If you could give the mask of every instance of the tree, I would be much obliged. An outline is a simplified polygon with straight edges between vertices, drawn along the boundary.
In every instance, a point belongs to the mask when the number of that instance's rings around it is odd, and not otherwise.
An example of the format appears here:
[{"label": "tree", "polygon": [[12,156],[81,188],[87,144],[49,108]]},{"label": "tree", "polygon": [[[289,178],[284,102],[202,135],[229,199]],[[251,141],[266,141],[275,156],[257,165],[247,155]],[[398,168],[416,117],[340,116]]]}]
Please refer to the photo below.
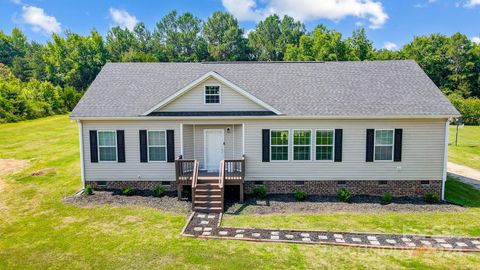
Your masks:
[{"label": "tree", "polygon": [[133,49],[138,48],[137,44],[137,40],[135,34],[127,28],[123,28],[116,26],[110,29],[107,34],[106,40],[106,44],[105,46],[108,52],[109,60],[116,62],[121,61],[123,54]]},{"label": "tree", "polygon": [[285,15],[281,21],[277,14],[268,16],[264,21],[259,22],[255,30],[251,31],[248,36],[248,44],[252,51],[252,58],[256,60],[267,60],[278,61],[283,60],[286,49],[288,44],[298,44],[299,39],[305,32],[305,26],[300,22],[296,21],[291,17]]},{"label": "tree", "polygon": [[243,29],[239,28],[238,21],[230,14],[217,11],[210,17],[208,19],[204,26],[203,35],[206,40],[208,48],[208,52],[213,60],[218,61],[228,61],[245,60],[247,59],[246,46],[246,40],[243,36]]},{"label": "tree", "polygon": [[354,60],[356,61],[361,60],[359,61],[369,60],[373,58],[373,43],[368,38],[363,27],[359,29],[354,31],[351,36],[346,41],[348,45],[350,51],[349,60]]},{"label": "tree", "polygon": [[202,21],[188,12],[178,16],[176,11],[173,11],[162,18],[162,20],[157,23],[154,35],[157,45],[164,44],[164,49],[166,56],[169,61],[178,61],[182,62],[197,61],[201,61],[207,59],[208,55],[207,44],[201,35],[202,27]]}]

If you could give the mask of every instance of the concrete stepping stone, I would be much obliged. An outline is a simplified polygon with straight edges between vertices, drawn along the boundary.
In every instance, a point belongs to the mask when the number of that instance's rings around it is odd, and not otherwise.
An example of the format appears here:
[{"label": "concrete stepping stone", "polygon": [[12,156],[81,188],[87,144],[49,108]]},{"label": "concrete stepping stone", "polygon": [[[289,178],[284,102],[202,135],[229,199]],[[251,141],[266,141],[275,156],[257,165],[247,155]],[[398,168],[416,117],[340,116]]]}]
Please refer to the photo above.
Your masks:
[{"label": "concrete stepping stone", "polygon": [[475,247],[478,249],[480,249],[480,245],[479,245]]},{"label": "concrete stepping stone", "polygon": [[447,248],[451,248],[454,247],[450,244],[441,244],[442,247]]},{"label": "concrete stepping stone", "polygon": [[311,239],[307,237],[303,237],[305,238],[302,238],[302,241],[306,242],[310,242],[311,240]]},{"label": "concrete stepping stone", "polygon": [[327,240],[328,238],[329,237],[324,235],[320,235],[317,237],[321,240]]},{"label": "concrete stepping stone", "polygon": [[200,218],[204,218],[207,216],[204,214],[198,214],[197,217]]},{"label": "concrete stepping stone", "polygon": [[406,245],[410,247],[416,247],[416,244],[412,242],[407,242]]},{"label": "concrete stepping stone", "polygon": [[400,239],[404,242],[411,242],[411,239],[407,238],[402,238]]},{"label": "concrete stepping stone", "polygon": [[367,239],[371,241],[377,241],[377,237],[373,236],[367,236]]},{"label": "concrete stepping stone", "polygon": [[301,233],[301,235],[300,233],[301,237],[306,238],[310,237],[310,234],[308,233]]},{"label": "concrete stepping stone", "polygon": [[460,247],[467,247],[469,246],[465,243],[461,242],[457,242],[456,245]]},{"label": "concrete stepping stone", "polygon": [[210,227],[206,227],[205,226],[204,231],[212,231],[212,228]]},{"label": "concrete stepping stone", "polygon": [[425,245],[431,246],[433,244],[430,242],[425,240],[421,240],[420,242]]},{"label": "concrete stepping stone", "polygon": [[205,236],[210,236],[211,234],[211,232],[203,232],[202,235]]},{"label": "concrete stepping stone", "polygon": [[245,236],[242,234],[237,234],[236,233],[235,238],[242,238]]},{"label": "concrete stepping stone", "polygon": [[476,240],[474,240],[470,242],[474,245],[480,245],[480,241]]},{"label": "concrete stepping stone", "polygon": [[285,237],[288,239],[293,239],[294,237],[294,236],[290,234],[286,234]]},{"label": "concrete stepping stone", "polygon": [[339,243],[345,243],[345,240],[342,238],[335,238],[335,241]]},{"label": "concrete stepping stone", "polygon": [[208,215],[207,218],[211,219],[215,218],[215,215]]},{"label": "concrete stepping stone", "polygon": [[239,233],[243,233],[246,231],[242,229],[237,229],[236,231],[237,235]]},{"label": "concrete stepping stone", "polygon": [[209,221],[207,220],[203,220],[199,223],[202,225],[208,225],[209,223]]},{"label": "concrete stepping stone", "polygon": [[278,237],[279,233],[278,231],[273,231],[272,230],[271,235],[277,235]]},{"label": "concrete stepping stone", "polygon": [[194,229],[193,230],[198,232],[203,230],[203,228],[201,227],[194,227]]},{"label": "concrete stepping stone", "polygon": [[445,239],[436,239],[434,240],[438,243],[446,243]]},{"label": "concrete stepping stone", "polygon": [[370,244],[375,245],[380,245],[379,241],[372,240],[371,239]]},{"label": "concrete stepping stone", "polygon": [[224,236],[228,235],[228,231],[221,231],[220,230],[219,235]]},{"label": "concrete stepping stone", "polygon": [[271,235],[270,239],[275,240],[279,240],[279,236],[277,235]]},{"label": "concrete stepping stone", "polygon": [[353,237],[352,236],[352,241],[355,242],[362,242],[361,238]]},{"label": "concrete stepping stone", "polygon": [[396,244],[397,242],[395,240],[391,239],[386,239],[386,242],[390,244]]},{"label": "concrete stepping stone", "polygon": [[260,238],[260,233],[252,233],[252,237],[258,238],[259,236]]},{"label": "concrete stepping stone", "polygon": [[334,238],[343,238],[343,235],[341,234],[334,234]]}]

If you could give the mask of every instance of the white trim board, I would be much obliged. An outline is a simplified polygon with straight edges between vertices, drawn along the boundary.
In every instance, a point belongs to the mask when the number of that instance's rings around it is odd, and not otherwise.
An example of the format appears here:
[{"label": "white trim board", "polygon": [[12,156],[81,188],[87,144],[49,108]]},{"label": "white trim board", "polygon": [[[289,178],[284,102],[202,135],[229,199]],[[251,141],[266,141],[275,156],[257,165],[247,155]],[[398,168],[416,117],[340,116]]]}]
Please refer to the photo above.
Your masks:
[{"label": "white trim board", "polygon": [[145,112],[141,115],[146,116],[154,111],[163,107],[175,100],[187,92],[191,90],[196,86],[209,78],[213,78],[228,86],[233,90],[249,99],[262,107],[279,115],[283,114],[282,113],[268,104],[262,101],[241,88],[223,77],[214,71],[210,71],[192,82],[175,93],[162,101]]}]

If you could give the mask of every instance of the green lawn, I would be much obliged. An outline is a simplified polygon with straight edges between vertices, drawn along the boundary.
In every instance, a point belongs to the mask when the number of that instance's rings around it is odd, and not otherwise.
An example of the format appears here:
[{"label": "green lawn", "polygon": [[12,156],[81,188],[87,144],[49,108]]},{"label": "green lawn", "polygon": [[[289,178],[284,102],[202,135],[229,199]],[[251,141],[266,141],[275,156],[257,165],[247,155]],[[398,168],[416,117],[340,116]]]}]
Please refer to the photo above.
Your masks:
[{"label": "green lawn", "polygon": [[449,161],[459,164],[465,165],[476,169],[480,170],[480,126],[464,126],[463,128],[459,128],[457,147],[455,144],[456,126],[451,126],[449,133]]},{"label": "green lawn", "polygon": [[[0,184],[0,269],[135,269],[139,268],[192,269],[285,269],[328,268],[349,269],[353,268],[438,269],[452,268],[473,269],[480,264],[480,255],[429,251],[395,251],[315,245],[263,243],[183,238],[179,234],[188,216],[172,213],[162,213],[149,207],[115,207],[111,206],[80,208],[63,204],[60,199],[77,191],[80,187],[77,126],[63,115],[26,122],[0,125],[0,158],[29,159],[31,166],[23,171],[6,177]],[[466,193],[454,192],[448,195],[456,200],[468,203],[473,207],[465,212],[453,214],[406,215],[384,214],[376,216],[382,221],[373,221],[374,216],[319,215],[315,217],[290,216],[297,223],[286,220],[280,216],[255,218],[250,225],[268,224],[272,218],[287,227],[310,227],[313,223],[316,229],[330,228],[381,231],[410,231],[473,235],[480,236],[480,214],[475,201],[479,194],[456,182],[451,182],[449,186],[460,186]],[[31,177],[32,173],[47,168],[47,174]],[[434,226],[430,229],[424,227],[427,219]],[[242,219],[225,221],[239,223]],[[425,221],[415,221],[419,218]]]}]

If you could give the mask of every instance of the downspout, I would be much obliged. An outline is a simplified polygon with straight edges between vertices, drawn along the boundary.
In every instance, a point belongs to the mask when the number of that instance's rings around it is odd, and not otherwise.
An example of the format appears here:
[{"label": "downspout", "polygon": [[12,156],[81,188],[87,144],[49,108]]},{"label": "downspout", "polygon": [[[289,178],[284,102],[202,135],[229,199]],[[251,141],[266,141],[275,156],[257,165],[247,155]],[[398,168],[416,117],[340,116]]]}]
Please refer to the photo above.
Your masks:
[{"label": "downspout", "polygon": [[79,131],[79,135],[80,153],[80,160],[81,174],[82,186],[82,190],[85,189],[86,184],[85,181],[85,176],[84,159],[83,155],[84,151],[83,142],[83,126],[81,120],[77,120]]},{"label": "downspout", "polygon": [[449,121],[447,118],[445,125],[445,133],[444,152],[444,159],[442,181],[442,190],[441,199],[444,200],[445,200],[445,186],[447,177],[447,173],[448,155],[448,149],[449,129]]}]

